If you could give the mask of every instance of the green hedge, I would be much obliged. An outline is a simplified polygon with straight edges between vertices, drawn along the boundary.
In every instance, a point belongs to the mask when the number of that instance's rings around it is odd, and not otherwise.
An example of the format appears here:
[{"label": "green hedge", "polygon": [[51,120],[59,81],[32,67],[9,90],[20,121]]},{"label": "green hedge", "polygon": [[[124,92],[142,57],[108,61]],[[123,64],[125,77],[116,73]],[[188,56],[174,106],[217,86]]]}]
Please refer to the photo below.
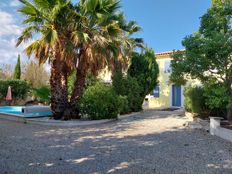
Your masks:
[{"label": "green hedge", "polygon": [[207,110],[207,107],[205,103],[206,103],[206,99],[204,95],[204,88],[199,86],[194,87],[188,86],[190,87],[185,87],[184,95],[185,97],[185,109],[190,112],[195,113],[199,115],[206,110]]},{"label": "green hedge", "polygon": [[205,90],[204,87],[200,86],[193,87],[189,86],[187,88],[186,86],[184,91],[185,101],[185,109],[189,112],[191,112],[195,114],[200,117],[207,117],[211,114],[212,110],[210,109],[206,103],[206,98],[204,94]]},{"label": "green hedge", "polygon": [[227,104],[226,101],[226,97],[224,96],[225,92],[224,88],[220,86],[215,85],[209,85],[205,86],[201,86],[191,87],[192,86],[185,87],[184,95],[185,97],[185,107],[186,111],[194,113],[198,116],[201,117],[205,118],[210,116],[221,117],[226,117],[226,108]]},{"label": "green hedge", "polygon": [[50,101],[51,91],[49,86],[42,86],[38,88],[34,88],[33,90],[33,94],[39,102],[45,103],[46,104],[50,103]]},{"label": "green hedge", "polygon": [[12,93],[13,100],[18,99],[24,99],[27,95],[31,88],[29,84],[25,81],[23,80],[0,80],[0,100],[5,100],[5,99],[9,85],[10,87],[11,85]]},{"label": "green hedge", "polygon": [[112,86],[101,83],[96,83],[95,85],[91,86],[88,87],[85,91],[80,101],[78,106],[82,117],[86,116],[92,120],[107,119],[117,118],[118,115],[121,109],[120,108],[121,104],[120,101],[121,101],[113,89]]},{"label": "green hedge", "polygon": [[[123,75],[121,72],[117,72],[113,77],[113,87],[118,96],[124,96],[127,100],[129,102],[126,102],[128,106],[128,109],[124,109],[120,112],[123,114],[130,112],[134,112],[139,111],[142,109],[142,103],[144,99],[144,98],[140,96],[142,89],[139,85],[136,79],[137,78],[129,77],[131,76],[123,77]],[[125,105],[124,107],[126,107]]]}]

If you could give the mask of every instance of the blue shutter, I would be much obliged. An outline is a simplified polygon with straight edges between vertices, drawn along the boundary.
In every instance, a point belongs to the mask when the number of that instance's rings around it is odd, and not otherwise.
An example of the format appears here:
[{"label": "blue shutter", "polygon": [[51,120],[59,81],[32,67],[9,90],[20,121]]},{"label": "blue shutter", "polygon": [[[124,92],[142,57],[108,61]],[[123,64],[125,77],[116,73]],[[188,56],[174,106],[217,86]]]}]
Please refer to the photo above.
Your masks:
[{"label": "blue shutter", "polygon": [[158,84],[153,91],[153,96],[157,98],[159,98],[160,94],[160,86]]}]

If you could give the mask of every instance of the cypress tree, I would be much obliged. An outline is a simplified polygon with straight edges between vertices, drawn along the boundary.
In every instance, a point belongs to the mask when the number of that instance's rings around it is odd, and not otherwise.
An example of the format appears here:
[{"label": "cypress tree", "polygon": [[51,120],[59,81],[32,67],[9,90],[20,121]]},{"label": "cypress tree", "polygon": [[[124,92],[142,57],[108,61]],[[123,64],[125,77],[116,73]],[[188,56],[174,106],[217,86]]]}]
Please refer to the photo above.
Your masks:
[{"label": "cypress tree", "polygon": [[21,70],[20,59],[20,55],[18,55],[17,63],[14,70],[13,79],[20,79],[21,77]]}]

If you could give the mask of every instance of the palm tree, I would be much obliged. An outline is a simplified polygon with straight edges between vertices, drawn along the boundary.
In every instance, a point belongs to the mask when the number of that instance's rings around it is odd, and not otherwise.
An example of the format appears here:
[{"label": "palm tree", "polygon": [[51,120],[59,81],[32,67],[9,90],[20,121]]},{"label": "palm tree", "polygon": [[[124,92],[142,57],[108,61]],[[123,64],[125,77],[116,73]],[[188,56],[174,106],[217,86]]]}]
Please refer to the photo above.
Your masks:
[{"label": "palm tree", "polygon": [[72,44],[68,38],[71,31],[69,29],[66,25],[68,23],[73,23],[73,19],[77,17],[77,13],[74,13],[73,7],[71,3],[64,0],[33,0],[32,2],[25,0],[20,0],[23,5],[18,11],[24,15],[26,19],[22,22],[28,26],[22,31],[22,35],[18,39],[17,46],[24,42],[31,40],[33,40],[26,48],[24,51],[29,56],[34,55],[36,59],[38,59],[40,64],[49,61],[51,65],[51,75],[50,79],[51,91],[51,106],[53,113],[55,119],[59,119],[63,114],[68,102],[67,91],[67,76],[70,72],[74,66],[73,64],[75,57],[75,52],[74,48]]},{"label": "palm tree", "polygon": [[[141,29],[134,21],[127,23],[124,17],[123,13],[119,13],[119,1],[115,0],[81,0],[77,6],[76,10],[82,17],[77,19],[79,20],[75,22],[80,24],[72,34],[72,42],[75,43],[79,51],[77,55],[76,79],[73,92],[70,101],[71,108],[75,108],[71,106],[76,104],[80,98],[83,92],[85,84],[86,73],[90,70],[95,77],[98,73],[98,72],[107,66],[111,70],[115,68],[114,64],[115,65],[119,62],[123,63],[127,63],[130,56],[135,47],[138,46],[142,47],[143,39],[135,39],[131,38],[132,34],[139,31]],[[69,115],[73,115],[70,112]]]},{"label": "palm tree", "polygon": [[[82,0],[75,6],[66,0],[34,0],[30,2],[26,0],[21,0],[23,7],[19,10],[26,18],[23,23],[29,26],[23,30],[21,37],[20,35],[17,45],[28,41],[28,39],[35,39],[25,50],[28,56],[34,55],[42,64],[48,60],[51,65],[51,75],[50,79],[51,91],[51,107],[53,111],[55,120],[65,116],[65,119],[74,118],[79,118],[78,111],[75,106],[84,90],[86,74],[90,70],[95,77],[100,70],[107,66],[110,69],[114,68],[115,62],[127,62],[135,46],[141,46],[142,40],[130,38],[132,34],[140,30],[134,21],[127,24],[123,14],[119,12],[119,0]],[[67,90],[67,76],[75,69],[76,71],[76,79],[73,92],[69,100]]]}]

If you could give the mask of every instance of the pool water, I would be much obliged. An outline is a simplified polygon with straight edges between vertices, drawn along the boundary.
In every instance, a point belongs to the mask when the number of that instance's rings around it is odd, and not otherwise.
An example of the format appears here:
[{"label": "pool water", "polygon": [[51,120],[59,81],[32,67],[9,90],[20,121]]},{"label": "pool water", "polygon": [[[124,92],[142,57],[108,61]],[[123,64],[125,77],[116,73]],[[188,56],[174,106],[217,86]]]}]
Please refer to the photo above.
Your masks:
[{"label": "pool water", "polygon": [[4,114],[14,116],[29,118],[42,117],[47,117],[52,116],[52,113],[50,112],[35,112],[27,113],[23,113],[22,110],[24,107],[20,106],[4,106],[0,107],[0,115],[1,113]]}]

